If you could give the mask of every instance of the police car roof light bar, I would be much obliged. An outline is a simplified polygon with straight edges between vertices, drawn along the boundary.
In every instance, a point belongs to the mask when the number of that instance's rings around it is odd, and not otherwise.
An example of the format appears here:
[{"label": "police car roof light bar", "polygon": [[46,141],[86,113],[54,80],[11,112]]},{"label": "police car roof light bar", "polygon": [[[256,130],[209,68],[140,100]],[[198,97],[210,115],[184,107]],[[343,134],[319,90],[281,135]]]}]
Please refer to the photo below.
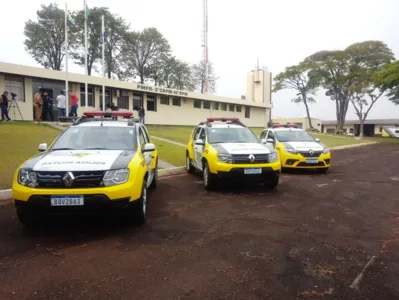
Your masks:
[{"label": "police car roof light bar", "polygon": [[273,123],[272,128],[299,128],[297,124],[293,124],[287,123],[289,124],[274,124]]},{"label": "police car roof light bar", "polygon": [[105,117],[103,118],[110,117],[125,117],[129,118],[133,116],[133,113],[131,112],[112,111],[105,111],[107,112],[99,111],[95,111],[91,112],[84,112],[83,115],[87,117]]},{"label": "police car roof light bar", "polygon": [[226,118],[216,117],[214,118],[207,118],[207,121],[210,122],[219,121],[223,122],[232,121],[240,121],[240,119],[238,118]]}]

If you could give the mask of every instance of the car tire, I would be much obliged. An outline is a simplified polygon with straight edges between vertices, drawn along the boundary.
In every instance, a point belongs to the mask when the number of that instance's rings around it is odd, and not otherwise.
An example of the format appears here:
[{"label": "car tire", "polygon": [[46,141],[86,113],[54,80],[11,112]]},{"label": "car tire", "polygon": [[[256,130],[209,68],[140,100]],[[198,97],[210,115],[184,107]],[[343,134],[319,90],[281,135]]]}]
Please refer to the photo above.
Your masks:
[{"label": "car tire", "polygon": [[192,161],[187,152],[186,155],[186,169],[187,173],[192,174],[195,172],[195,169],[193,165],[192,166]]},{"label": "car tire", "polygon": [[132,224],[143,225],[145,222],[146,224],[147,216],[148,196],[146,184],[146,180],[144,180],[141,195],[139,199],[130,203],[129,207],[127,207],[127,211],[125,213],[124,217],[124,221],[129,224]]},{"label": "car tire", "polygon": [[271,189],[272,190],[276,189],[279,183],[279,178],[280,176],[278,175],[276,175],[272,177],[266,180],[265,179],[264,185],[267,189]]},{"label": "car tire", "polygon": [[207,162],[204,162],[203,167],[203,180],[204,188],[207,190],[214,190],[216,187],[216,180],[217,180],[213,174],[209,171],[209,167]]},{"label": "car tire", "polygon": [[36,227],[38,224],[38,219],[34,217],[30,211],[25,209],[18,209],[17,207],[16,211],[18,219],[25,227],[30,228]]},{"label": "car tire", "polygon": [[156,167],[154,171],[154,176],[151,183],[149,187],[149,189],[153,190],[157,188],[158,174],[158,163],[157,161]]},{"label": "car tire", "polygon": [[320,168],[322,169],[318,169],[318,172],[321,174],[326,174],[328,172],[329,168]]}]

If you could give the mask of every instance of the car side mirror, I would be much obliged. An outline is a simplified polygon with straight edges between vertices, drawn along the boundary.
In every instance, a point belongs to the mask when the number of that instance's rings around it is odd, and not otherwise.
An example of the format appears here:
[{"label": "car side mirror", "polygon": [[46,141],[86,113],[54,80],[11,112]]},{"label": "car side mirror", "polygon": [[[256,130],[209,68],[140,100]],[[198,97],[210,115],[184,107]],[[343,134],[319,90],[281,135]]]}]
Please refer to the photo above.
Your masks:
[{"label": "car side mirror", "polygon": [[195,145],[199,145],[203,146],[205,144],[203,140],[202,139],[198,139],[195,141]]},{"label": "car side mirror", "polygon": [[154,144],[152,143],[148,143],[144,146],[144,150],[143,148],[142,152],[151,152],[156,150],[156,148]]},{"label": "car side mirror", "polygon": [[266,140],[266,143],[270,144],[274,144],[274,140],[270,138]]},{"label": "car side mirror", "polygon": [[319,138],[315,138],[315,141],[318,143],[320,143],[320,139]]},{"label": "car side mirror", "polygon": [[265,144],[267,143],[265,142],[267,142],[265,138],[260,140],[262,141],[261,142]]},{"label": "car side mirror", "polygon": [[39,144],[38,149],[40,152],[43,152],[47,150],[48,148],[48,147],[47,143],[41,143],[43,144]]}]

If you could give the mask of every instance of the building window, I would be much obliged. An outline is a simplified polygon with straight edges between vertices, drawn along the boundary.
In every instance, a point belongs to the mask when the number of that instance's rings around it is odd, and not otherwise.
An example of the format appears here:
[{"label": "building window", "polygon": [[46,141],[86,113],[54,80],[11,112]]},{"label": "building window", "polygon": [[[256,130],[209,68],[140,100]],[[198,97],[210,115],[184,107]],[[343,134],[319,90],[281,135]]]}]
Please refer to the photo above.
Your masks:
[{"label": "building window", "polygon": [[175,106],[181,106],[181,98],[175,97],[172,99],[172,105]]},{"label": "building window", "polygon": [[203,104],[203,108],[206,109],[210,109],[210,102],[208,101],[204,101]]},{"label": "building window", "polygon": [[195,98],[193,104],[194,102],[194,108],[201,108],[201,100],[197,100]]},{"label": "building window", "polygon": [[[92,87],[88,87],[88,98],[87,103],[88,107],[95,107],[94,92],[94,88]],[[85,87],[84,85],[80,87],[80,105],[81,107],[85,107],[86,105],[85,100],[86,102],[85,93]],[[106,104],[107,102],[107,89],[106,91]],[[102,103],[102,95],[100,98],[100,103]],[[110,95],[110,91],[108,89],[108,95]]]},{"label": "building window", "polygon": [[218,102],[214,102],[213,105],[213,109],[215,110],[219,110],[219,103]]},{"label": "building window", "polygon": [[142,94],[133,94],[133,109],[135,110],[139,110],[142,105]]},{"label": "building window", "polygon": [[234,110],[235,112],[234,107],[235,109],[234,104],[229,104],[229,111],[234,112]]},{"label": "building window", "polygon": [[121,96],[117,98],[117,107],[120,108],[125,109],[129,109],[129,97],[127,96]]},{"label": "building window", "polygon": [[236,107],[236,111],[239,112],[241,112],[241,105],[237,105]]},{"label": "building window", "polygon": [[160,99],[160,104],[165,105],[169,105],[169,96],[161,96]]},{"label": "building window", "polygon": [[225,103],[221,103],[221,109],[222,111],[226,111],[227,109],[227,104]]},{"label": "building window", "polygon": [[379,130],[380,134],[382,132],[383,128],[384,127],[380,127]]},{"label": "building window", "polygon": [[24,87],[24,79],[19,77],[17,77],[5,76],[5,91],[8,91],[9,95],[9,99],[12,99],[11,94],[12,93],[16,94],[15,100],[21,101],[25,102]]},{"label": "building window", "polygon": [[156,112],[156,99],[154,95],[147,95],[147,111],[152,111]]},{"label": "building window", "polygon": [[[111,91],[109,89],[105,89],[105,105],[110,104],[111,104]],[[99,96],[100,106],[102,108],[103,99],[102,88],[100,88]]]},{"label": "building window", "polygon": [[245,118],[250,118],[250,108],[251,107],[247,106],[245,108]]}]

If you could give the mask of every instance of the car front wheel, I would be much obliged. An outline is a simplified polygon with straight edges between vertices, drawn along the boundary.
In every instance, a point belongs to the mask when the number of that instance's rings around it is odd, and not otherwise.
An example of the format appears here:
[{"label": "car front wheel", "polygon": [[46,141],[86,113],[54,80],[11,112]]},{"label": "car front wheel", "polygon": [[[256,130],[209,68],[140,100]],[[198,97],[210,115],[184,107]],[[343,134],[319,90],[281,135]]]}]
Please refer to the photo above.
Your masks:
[{"label": "car front wheel", "polygon": [[274,175],[273,177],[269,178],[266,180],[265,180],[264,184],[267,189],[276,189],[277,185],[278,187],[279,181],[279,175]]},{"label": "car front wheel", "polygon": [[206,190],[214,190],[216,186],[216,180],[217,180],[213,174],[209,171],[209,167],[207,162],[205,162],[203,166],[203,180],[204,186]]},{"label": "car front wheel", "polygon": [[191,174],[193,174],[195,170],[192,164],[192,161],[189,156],[187,152],[186,157],[186,171]]},{"label": "car front wheel", "polygon": [[132,223],[136,224],[141,225],[145,223],[147,219],[148,198],[147,185],[147,181],[145,180],[144,179],[141,195],[139,199],[130,203],[130,205],[127,209],[125,217],[125,221],[127,221],[127,223]]}]

